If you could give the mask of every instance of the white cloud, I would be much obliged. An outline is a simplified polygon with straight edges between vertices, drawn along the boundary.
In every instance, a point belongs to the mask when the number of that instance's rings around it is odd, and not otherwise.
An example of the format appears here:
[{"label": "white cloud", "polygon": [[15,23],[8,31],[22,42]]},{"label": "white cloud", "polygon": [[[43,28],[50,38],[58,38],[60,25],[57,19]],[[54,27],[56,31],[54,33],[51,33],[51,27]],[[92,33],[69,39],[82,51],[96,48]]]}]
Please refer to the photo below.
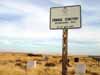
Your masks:
[{"label": "white cloud", "polygon": [[[15,1],[15,2],[12,0],[2,0],[1,2],[0,0],[0,5],[3,5],[0,8],[0,13],[14,14],[18,14],[23,16],[23,17],[21,21],[11,22],[8,21],[0,22],[0,35],[1,37],[5,37],[21,39],[37,39],[42,40],[56,38],[60,38],[60,39],[62,38],[62,34],[61,31],[57,30],[50,30],[49,27],[49,11],[44,8],[37,6],[39,5],[30,4],[32,3],[27,3],[21,2],[20,4],[20,1]],[[86,22],[84,23],[83,24],[81,29],[75,29],[69,30],[69,40],[77,40],[82,42],[85,41],[89,42],[90,41],[100,41],[100,36],[99,34],[100,30],[96,28],[92,28],[91,26],[85,25],[83,25],[88,23]],[[57,0],[52,0],[50,1],[57,3],[55,4],[64,5],[81,4],[81,2],[78,0],[73,1]],[[91,8],[88,6],[83,6],[84,10],[85,11],[90,12],[90,10],[93,11],[97,11],[97,9],[95,8]],[[90,19],[90,22],[94,20],[93,17],[89,18],[91,17],[84,17],[83,20],[85,19],[89,21]],[[4,42],[6,44],[10,44],[10,42],[6,40],[1,42]],[[96,14],[96,19],[98,15],[99,14]],[[100,45],[99,43],[96,45]],[[45,43],[48,44],[48,42]],[[79,3],[77,2],[79,1]]]},{"label": "white cloud", "polygon": [[[49,20],[49,12],[46,10],[42,8],[31,4],[23,3],[16,2],[16,3],[12,1],[6,1],[8,2],[3,1],[1,2],[0,3],[4,6],[6,7],[4,8],[9,8],[9,9],[14,10],[17,12],[15,13],[20,13],[21,11],[21,15],[22,15],[24,16],[22,20],[19,22],[17,21],[16,23],[8,22],[2,22],[0,25],[0,34],[1,32],[0,36],[3,36],[17,38],[36,38],[36,39],[41,37],[41,39],[44,38],[48,38],[56,36],[58,34],[54,31],[50,31],[49,28],[49,22],[48,24]],[[3,11],[7,13],[10,12],[9,11],[8,9],[8,12],[7,11]]]},{"label": "white cloud", "polygon": [[[18,13],[19,13],[24,16],[22,20],[20,21],[22,22],[15,23],[11,23],[9,22],[5,23],[1,23],[0,30],[1,36],[5,36],[17,38],[41,38],[39,37],[44,38],[46,37],[46,38],[59,36],[58,38],[60,37],[61,33],[62,32],[58,32],[58,30],[54,31],[53,30],[49,30],[49,12],[46,10],[38,6],[26,3],[22,2],[24,3],[16,2],[8,0],[7,2],[3,1],[0,2],[4,7],[5,5],[5,8],[8,8],[14,10]],[[71,33],[70,31],[70,35],[72,39],[80,39],[80,37],[81,36],[82,36],[81,38],[86,39],[88,39],[89,41],[90,37],[90,36],[95,39],[98,38],[99,41],[99,36],[92,37],[94,36],[92,35],[94,35],[99,32],[96,30],[94,30],[88,27],[87,29],[84,25],[84,28],[83,28],[78,31],[75,30],[75,33],[73,29]],[[52,0],[50,1],[58,2],[62,4],[66,4],[64,5],[71,4],[77,4],[78,0],[76,1],[72,1],[56,0]],[[6,12],[8,11],[3,11],[7,13],[10,11]],[[86,9],[88,10],[93,9],[89,8],[91,9]],[[85,24],[87,23],[82,23]],[[60,33],[60,35],[58,34]],[[80,4],[80,1],[79,2]],[[3,25],[4,24],[6,25]]]},{"label": "white cloud", "polygon": [[69,36],[69,38],[74,40],[85,41],[89,42],[92,41],[100,41],[100,35],[97,34],[99,34],[99,30],[96,28],[91,27],[87,27],[85,26],[84,28],[84,26],[80,29],[74,30],[70,30],[69,33],[70,38]]},{"label": "white cloud", "polygon": [[11,42],[8,40],[0,40],[0,43],[6,45],[11,45]]},{"label": "white cloud", "polygon": [[68,5],[72,5],[81,4],[82,1],[80,0],[49,0],[52,2],[59,5],[67,6]]}]

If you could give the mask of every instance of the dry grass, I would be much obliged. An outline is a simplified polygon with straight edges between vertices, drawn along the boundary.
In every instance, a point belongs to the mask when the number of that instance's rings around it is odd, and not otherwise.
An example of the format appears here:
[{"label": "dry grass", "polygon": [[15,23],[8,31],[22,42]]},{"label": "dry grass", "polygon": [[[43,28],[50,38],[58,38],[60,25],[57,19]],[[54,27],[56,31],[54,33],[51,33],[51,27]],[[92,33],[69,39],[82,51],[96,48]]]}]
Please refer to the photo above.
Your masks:
[{"label": "dry grass", "polygon": [[[9,53],[1,53],[0,56],[0,75],[61,75],[62,73],[61,64],[62,60],[61,62],[61,56],[53,56],[49,55],[45,57],[44,55],[40,55],[36,56],[32,55],[31,56],[27,54]],[[85,63],[87,67],[86,74],[84,75],[100,75],[100,66],[97,65],[95,60],[87,56],[69,56],[70,62],[71,67],[68,67],[68,75],[75,75],[75,65],[74,58],[76,57],[80,58],[80,62]],[[26,65],[27,61],[33,61],[36,60],[37,62],[37,66],[36,68],[26,69]]]}]

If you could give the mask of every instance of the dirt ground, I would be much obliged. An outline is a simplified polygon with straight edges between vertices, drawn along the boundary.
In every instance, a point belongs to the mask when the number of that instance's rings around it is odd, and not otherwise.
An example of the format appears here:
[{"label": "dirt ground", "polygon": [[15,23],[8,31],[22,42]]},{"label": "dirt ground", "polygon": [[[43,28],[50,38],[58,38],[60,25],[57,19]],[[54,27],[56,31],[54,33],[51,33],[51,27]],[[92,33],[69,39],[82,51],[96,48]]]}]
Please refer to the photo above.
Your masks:
[{"label": "dirt ground", "polygon": [[[62,57],[58,55],[48,55],[36,54],[32,54],[16,53],[0,53],[0,75],[62,75]],[[89,56],[73,55],[71,55],[67,58],[69,58],[69,65],[67,66],[68,68],[68,75],[75,75],[75,68],[76,64],[82,63],[86,65],[86,74],[83,75],[100,75],[100,64],[99,64],[100,62],[98,62],[93,58]],[[35,68],[34,66],[34,62],[33,64],[31,63],[28,68],[27,62],[28,63],[31,62],[35,61],[36,61]],[[75,58],[79,59],[79,62],[75,62]]]}]

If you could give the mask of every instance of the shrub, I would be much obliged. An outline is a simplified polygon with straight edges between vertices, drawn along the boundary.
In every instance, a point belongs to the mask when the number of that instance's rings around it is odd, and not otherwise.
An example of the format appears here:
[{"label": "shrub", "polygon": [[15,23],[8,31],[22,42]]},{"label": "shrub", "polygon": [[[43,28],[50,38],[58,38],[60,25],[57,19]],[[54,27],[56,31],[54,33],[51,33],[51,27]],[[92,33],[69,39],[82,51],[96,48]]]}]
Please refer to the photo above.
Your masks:
[{"label": "shrub", "polygon": [[36,56],[38,57],[42,57],[42,55],[40,54],[34,54],[30,53],[26,55],[30,57]]},{"label": "shrub", "polygon": [[48,67],[54,67],[57,66],[53,63],[46,63],[45,66]]},{"label": "shrub", "polygon": [[95,72],[91,72],[91,75],[99,75],[99,74]]}]

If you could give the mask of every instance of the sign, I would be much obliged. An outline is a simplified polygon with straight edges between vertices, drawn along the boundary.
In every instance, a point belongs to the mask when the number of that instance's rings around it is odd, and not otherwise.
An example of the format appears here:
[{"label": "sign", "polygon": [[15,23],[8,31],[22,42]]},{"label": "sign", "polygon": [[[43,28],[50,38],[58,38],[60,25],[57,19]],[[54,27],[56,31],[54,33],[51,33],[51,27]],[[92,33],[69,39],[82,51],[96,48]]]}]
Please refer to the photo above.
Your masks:
[{"label": "sign", "polygon": [[[70,6],[58,7],[54,7],[50,8],[50,29],[62,29],[63,31],[63,38],[62,43],[63,41],[62,52],[62,75],[68,75],[67,72],[68,74],[67,70],[68,71],[67,65],[68,63],[67,58],[68,60],[68,29],[73,29],[82,27],[81,26],[81,6],[79,5],[73,5],[75,6]],[[85,73],[82,71],[85,71],[85,67],[83,66],[80,70],[80,68],[78,65],[76,68],[76,73],[80,73],[75,75],[80,75],[78,74],[83,73],[81,75]]]},{"label": "sign", "polygon": [[34,67],[35,69],[36,67],[36,61],[31,61],[27,62],[27,69],[30,69]]},{"label": "sign", "polygon": [[58,7],[54,7],[50,8],[50,29],[69,29],[80,28],[81,26],[81,6],[80,5],[76,5],[74,6],[70,6]]},{"label": "sign", "polygon": [[77,64],[75,70],[75,75],[85,75],[86,71],[86,65],[84,64]]}]

